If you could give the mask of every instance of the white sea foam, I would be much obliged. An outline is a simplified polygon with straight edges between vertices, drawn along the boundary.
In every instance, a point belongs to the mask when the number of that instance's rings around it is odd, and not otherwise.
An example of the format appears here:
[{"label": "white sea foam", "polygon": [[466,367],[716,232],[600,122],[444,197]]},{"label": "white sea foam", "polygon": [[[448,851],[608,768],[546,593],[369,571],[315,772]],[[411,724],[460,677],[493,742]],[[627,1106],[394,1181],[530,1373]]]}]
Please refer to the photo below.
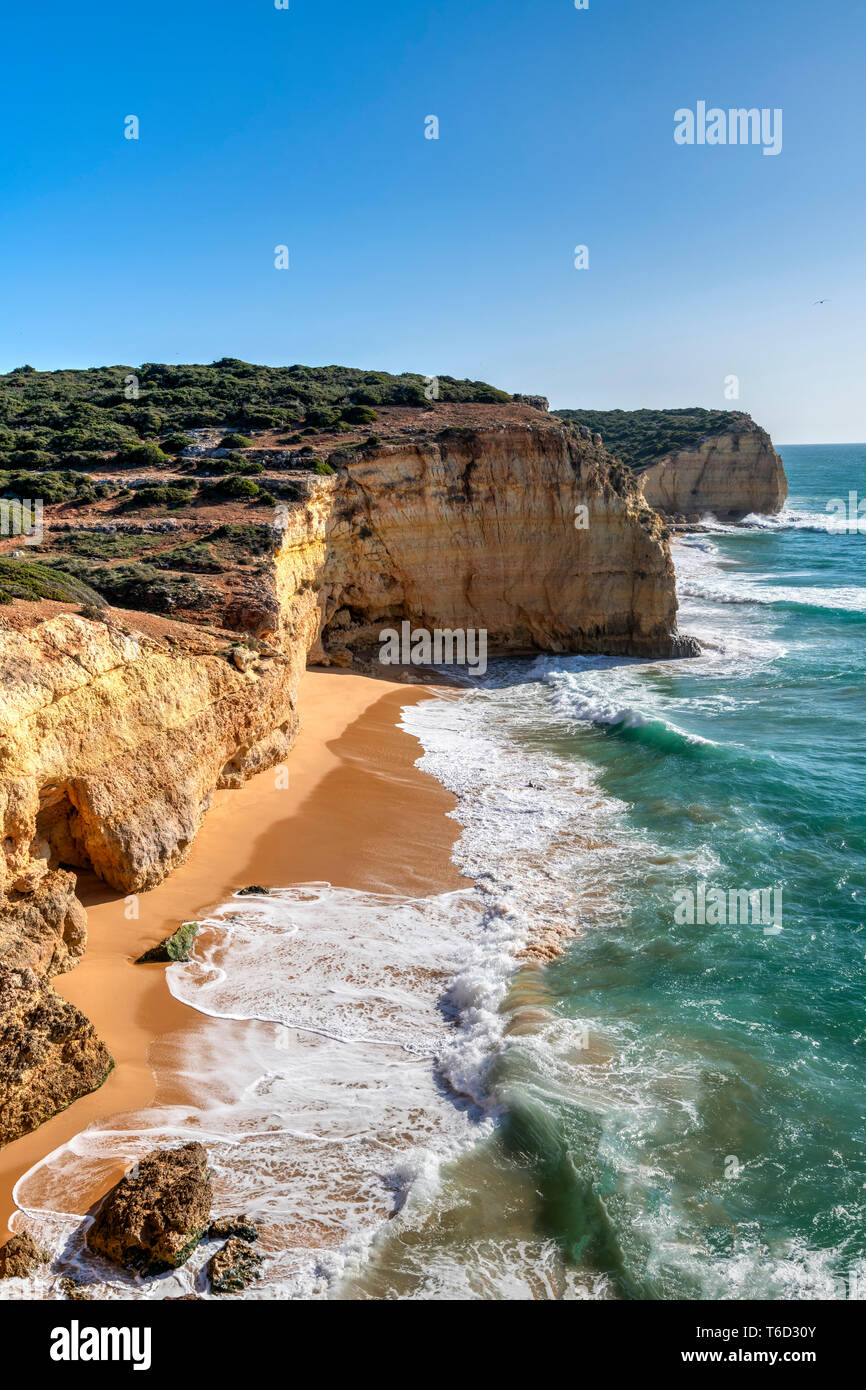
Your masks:
[{"label": "white sea foam", "polygon": [[710,513],[701,518],[700,525],[703,529],[716,534],[736,534],[744,530],[773,531],[799,530],[813,532],[830,532],[831,514],[827,512],[803,510],[786,506],[778,513],[772,515],[760,514],[750,514],[735,522],[723,522]]},{"label": "white sea foam", "polygon": [[[486,1095],[483,1071],[504,1029],[497,1008],[514,965],[515,924],[499,913],[485,910],[471,891],[410,900],[310,884],[264,896],[235,898],[204,924],[193,962],[168,969],[171,992],[212,1020],[198,1030],[159,1045],[152,1059],[157,1073],[183,1077],[191,1102],[183,1107],[159,1105],[105,1129],[87,1130],[28,1173],[18,1184],[16,1198],[37,1230],[68,1246],[62,1260],[24,1285],[56,1296],[58,1274],[94,1272],[94,1260],[83,1261],[80,1224],[67,1215],[76,1195],[119,1153],[133,1160],[157,1144],[200,1139],[208,1149],[220,1211],[245,1211],[265,1224],[266,1276],[244,1296],[270,1298],[321,1295],[363,1255],[378,1226],[401,1206],[410,1183],[434,1183],[438,1164],[487,1132],[495,1108]],[[212,1250],[204,1245],[182,1271],[146,1285],[147,1297],[201,1285],[201,1267]],[[142,1286],[121,1272],[98,1265],[95,1292],[104,1297],[142,1296]]]},{"label": "white sea foam", "polygon": [[723,562],[711,541],[698,537],[676,543],[672,549],[675,561],[679,599],[700,599],[714,604],[733,605],[756,604],[766,606],[784,603],[855,612],[866,611],[866,586],[781,585],[773,582],[775,575],[762,576],[751,573],[748,578],[729,560]]}]

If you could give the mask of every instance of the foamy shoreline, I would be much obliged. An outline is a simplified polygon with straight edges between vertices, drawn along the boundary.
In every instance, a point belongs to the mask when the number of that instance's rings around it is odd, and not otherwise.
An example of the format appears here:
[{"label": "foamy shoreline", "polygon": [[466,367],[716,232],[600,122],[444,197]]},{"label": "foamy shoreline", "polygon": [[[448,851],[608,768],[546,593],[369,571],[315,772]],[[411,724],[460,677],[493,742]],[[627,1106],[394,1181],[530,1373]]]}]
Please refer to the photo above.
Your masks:
[{"label": "foamy shoreline", "polygon": [[[209,1021],[171,996],[162,966],[133,967],[135,957],[174,930],[180,921],[205,917],[241,887],[255,883],[278,887],[317,880],[364,892],[402,894],[419,898],[467,886],[449,857],[457,830],[444,814],[455,804],[450,794],[414,765],[419,753],[417,741],[398,727],[399,709],[426,697],[426,690],[349,674],[313,671],[306,675],[300,694],[301,734],[288,762],[289,787],[280,786],[274,772],[263,773],[240,790],[219,793],[187,862],[159,887],[139,897],[138,919],[126,917],[126,900],[94,882],[87,895],[89,926],[88,953],[75,971],[54,981],[56,989],[88,1015],[118,1063],[105,1085],[0,1153],[0,1214],[4,1221],[16,1210],[11,1191],[24,1174],[88,1126],[118,1120],[151,1104],[157,1091],[149,1051],[161,1037],[206,1029]],[[102,1164],[97,1184],[67,1208],[80,1214],[118,1177],[124,1163]],[[171,1083],[161,1074],[160,1104],[183,1104],[185,1083],[180,1075]]]}]

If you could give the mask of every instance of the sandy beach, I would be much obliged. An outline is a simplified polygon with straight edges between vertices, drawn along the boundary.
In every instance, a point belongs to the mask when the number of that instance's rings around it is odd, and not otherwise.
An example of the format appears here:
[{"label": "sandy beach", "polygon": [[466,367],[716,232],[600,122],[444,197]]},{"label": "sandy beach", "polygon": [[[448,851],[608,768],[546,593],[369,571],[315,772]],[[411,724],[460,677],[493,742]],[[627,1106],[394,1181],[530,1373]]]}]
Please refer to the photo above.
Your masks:
[{"label": "sandy beach", "polygon": [[[413,765],[420,752],[416,739],[397,727],[401,707],[427,697],[424,689],[340,672],[308,671],[300,690],[301,733],[288,761],[288,787],[275,769],[257,776],[239,790],[219,792],[186,863],[158,888],[138,896],[136,918],[126,899],[93,878],[81,876],[80,891],[88,909],[89,940],[86,956],[74,971],[53,981],[58,991],[87,1014],[117,1064],[104,1086],[33,1132],[0,1151],[0,1233],[16,1208],[11,1194],[17,1180],[35,1163],[83,1129],[118,1112],[142,1109],[153,1101],[156,1081],[148,1058],[152,1044],[165,1034],[207,1027],[209,1021],[172,997],[165,983],[165,966],[134,966],[135,958],[188,920],[203,916],[245,885],[283,887],[297,882],[326,881],[340,887],[424,897],[466,885],[449,857],[459,827],[445,816],[455,803],[451,794]],[[92,1202],[120,1175],[120,1168],[87,1197]]]}]

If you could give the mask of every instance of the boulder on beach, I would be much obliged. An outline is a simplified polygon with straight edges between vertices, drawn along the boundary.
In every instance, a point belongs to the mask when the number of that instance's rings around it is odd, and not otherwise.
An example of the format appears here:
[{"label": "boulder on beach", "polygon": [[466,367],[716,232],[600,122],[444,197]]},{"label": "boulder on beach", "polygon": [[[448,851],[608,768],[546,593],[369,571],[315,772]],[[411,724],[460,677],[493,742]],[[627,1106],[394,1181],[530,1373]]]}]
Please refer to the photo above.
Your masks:
[{"label": "boulder on beach", "polygon": [[116,1184],[102,1201],[86,1237],[87,1244],[91,1250],[127,1267],[145,1274],[154,1274],[183,1265],[209,1228],[213,1192],[206,1151],[201,1144],[194,1142],[178,1148],[153,1150]]},{"label": "boulder on beach", "polygon": [[184,923],[170,936],[141,955],[134,963],[172,963],[176,962],[185,963],[189,961],[191,948],[200,926],[199,922],[192,921]]},{"label": "boulder on beach", "polygon": [[258,1240],[260,1232],[258,1227],[246,1214],[219,1218],[212,1222],[207,1235],[211,1239],[227,1239],[232,1236],[236,1236],[248,1242]]},{"label": "boulder on beach", "polygon": [[115,1062],[84,1015],[53,989],[46,977],[29,968],[6,968],[0,963],[0,1147],[32,1131],[81,1096],[101,1086]]},{"label": "boulder on beach", "polygon": [[7,1242],[0,1247],[0,1279],[28,1276],[50,1260],[50,1253],[39,1245],[27,1231],[12,1236]]},{"label": "boulder on beach", "polygon": [[226,1243],[207,1263],[207,1272],[212,1291],[216,1293],[241,1291],[260,1276],[262,1257],[245,1241],[233,1236]]}]

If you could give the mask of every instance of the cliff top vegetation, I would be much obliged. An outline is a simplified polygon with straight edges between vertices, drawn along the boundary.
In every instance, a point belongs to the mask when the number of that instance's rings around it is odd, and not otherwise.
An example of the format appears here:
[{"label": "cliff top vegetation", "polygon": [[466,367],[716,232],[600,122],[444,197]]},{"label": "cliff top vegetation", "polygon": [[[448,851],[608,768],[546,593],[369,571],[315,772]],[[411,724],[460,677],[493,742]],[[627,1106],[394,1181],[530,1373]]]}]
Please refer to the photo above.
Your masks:
[{"label": "cliff top vegetation", "polygon": [[740,412],[693,408],[661,410],[645,409],[631,411],[609,410],[559,409],[553,413],[561,418],[585,425],[594,432],[601,434],[605,447],[621,461],[636,471],[641,471],[669,453],[697,445],[704,436],[722,433],[747,418]]},{"label": "cliff top vegetation", "polygon": [[[150,364],[42,372],[26,366],[0,376],[0,469],[86,468],[96,454],[133,452],[131,464],[146,466],[145,450],[159,463],[157,439],[169,453],[183,450],[183,431],[211,427],[231,430],[230,438],[246,442],[245,431],[324,427],[344,418],[347,424],[372,422],[376,406],[427,406],[425,377],[411,372],[399,375],[344,367],[266,367],[227,357],[209,365]],[[510,395],[485,383],[442,376],[438,378],[439,399],[446,402],[493,403],[510,401]]]}]

